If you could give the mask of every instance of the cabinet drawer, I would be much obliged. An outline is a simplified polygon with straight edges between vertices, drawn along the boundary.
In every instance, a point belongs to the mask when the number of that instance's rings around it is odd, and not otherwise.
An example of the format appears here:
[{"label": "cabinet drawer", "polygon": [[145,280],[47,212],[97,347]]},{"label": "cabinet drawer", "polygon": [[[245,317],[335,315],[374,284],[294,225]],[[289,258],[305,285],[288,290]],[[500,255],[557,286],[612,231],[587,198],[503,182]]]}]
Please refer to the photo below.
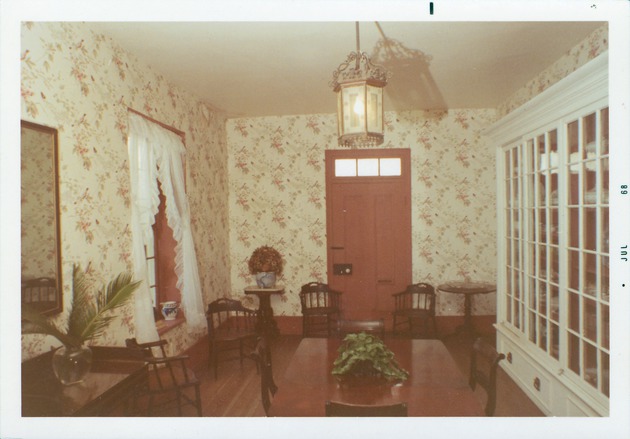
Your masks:
[{"label": "cabinet drawer", "polygon": [[534,401],[544,412],[548,413],[551,411],[552,391],[552,377],[531,359],[519,348],[508,340],[502,338],[498,338],[498,345],[499,351],[505,354],[506,359],[499,364],[515,379],[520,382],[520,386]]}]

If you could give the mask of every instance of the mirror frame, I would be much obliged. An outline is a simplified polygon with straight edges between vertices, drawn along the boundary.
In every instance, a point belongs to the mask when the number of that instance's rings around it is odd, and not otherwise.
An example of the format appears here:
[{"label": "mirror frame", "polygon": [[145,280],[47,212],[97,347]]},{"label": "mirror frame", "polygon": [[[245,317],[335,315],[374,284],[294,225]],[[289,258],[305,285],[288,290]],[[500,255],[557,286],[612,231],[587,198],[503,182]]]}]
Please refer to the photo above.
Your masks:
[{"label": "mirror frame", "polygon": [[[61,234],[60,219],[59,176],[59,154],[58,131],[57,129],[49,127],[32,122],[21,120],[21,129],[28,129],[40,132],[40,133],[49,134],[52,138],[53,154],[53,161],[52,165],[53,173],[52,177],[54,190],[55,218],[55,223],[54,227],[55,239],[56,288],[57,294],[52,306],[38,310],[44,315],[51,315],[63,312],[63,285],[61,259]],[[22,147],[20,143],[21,152],[20,157],[22,157]],[[21,143],[22,137],[20,134],[20,141]],[[21,228],[23,227],[21,222]]]}]

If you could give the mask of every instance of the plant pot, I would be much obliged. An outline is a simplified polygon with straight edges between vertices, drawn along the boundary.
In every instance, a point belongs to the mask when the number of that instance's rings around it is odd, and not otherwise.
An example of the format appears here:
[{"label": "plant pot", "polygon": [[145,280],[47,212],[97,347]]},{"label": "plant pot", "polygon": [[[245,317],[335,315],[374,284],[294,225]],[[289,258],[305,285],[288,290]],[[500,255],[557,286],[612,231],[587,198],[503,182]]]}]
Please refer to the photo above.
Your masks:
[{"label": "plant pot", "polygon": [[395,382],[391,382],[381,375],[362,375],[347,374],[343,375],[335,375],[339,388],[373,387],[390,387],[395,384]]},{"label": "plant pot", "polygon": [[61,383],[65,385],[69,385],[81,382],[90,371],[92,363],[92,352],[90,348],[86,346],[77,347],[63,346],[54,352],[52,359],[52,365],[54,374]]},{"label": "plant pot", "polygon": [[276,272],[260,272],[255,274],[256,283],[259,288],[271,288],[275,287],[276,283]]}]

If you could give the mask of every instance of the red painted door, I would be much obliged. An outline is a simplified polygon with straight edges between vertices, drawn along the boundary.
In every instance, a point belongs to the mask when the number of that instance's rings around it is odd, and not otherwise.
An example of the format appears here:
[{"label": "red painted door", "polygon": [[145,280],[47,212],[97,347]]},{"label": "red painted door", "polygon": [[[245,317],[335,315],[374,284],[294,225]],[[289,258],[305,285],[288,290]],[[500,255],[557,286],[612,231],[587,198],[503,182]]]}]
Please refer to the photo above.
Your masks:
[{"label": "red painted door", "polygon": [[332,288],[342,292],[343,317],[351,319],[385,318],[388,327],[394,302],[391,294],[405,289],[412,278],[411,253],[410,168],[409,149],[388,149],[384,150],[332,150],[326,152],[327,204],[328,283]]}]

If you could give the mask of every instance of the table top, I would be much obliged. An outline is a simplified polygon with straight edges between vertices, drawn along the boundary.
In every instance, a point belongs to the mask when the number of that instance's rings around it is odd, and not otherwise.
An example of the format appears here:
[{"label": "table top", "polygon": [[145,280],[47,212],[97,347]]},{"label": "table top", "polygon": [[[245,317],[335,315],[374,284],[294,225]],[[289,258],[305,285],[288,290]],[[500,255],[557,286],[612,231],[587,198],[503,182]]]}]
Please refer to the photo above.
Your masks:
[{"label": "table top", "polygon": [[[102,399],[104,395],[131,378],[139,376],[144,373],[145,361],[104,360],[95,359],[89,373],[81,383],[64,386],[53,375],[50,352],[30,361],[28,365],[23,364],[22,373],[22,416],[75,416],[89,410],[92,404]],[[98,347],[102,350],[108,348]]]},{"label": "table top", "polygon": [[244,289],[245,294],[256,294],[254,295],[267,294],[269,295],[274,294],[284,294],[284,286],[278,286],[271,288],[261,288],[257,286],[249,286]]},{"label": "table top", "polygon": [[410,372],[410,377],[406,381],[396,384],[376,384],[351,387],[342,386],[331,373],[333,362],[337,357],[341,339],[306,338],[301,341],[282,379],[276,379],[279,388],[273,399],[269,416],[325,416],[325,401],[330,400],[356,404],[382,405],[403,402],[407,403],[409,416],[484,416],[482,404],[477,398],[443,343],[437,340],[385,339],[385,344],[393,353],[400,366]]},{"label": "table top", "polygon": [[449,281],[438,286],[438,290],[445,292],[461,294],[484,294],[496,291],[496,285],[492,283],[486,282],[457,281],[456,281]]}]

